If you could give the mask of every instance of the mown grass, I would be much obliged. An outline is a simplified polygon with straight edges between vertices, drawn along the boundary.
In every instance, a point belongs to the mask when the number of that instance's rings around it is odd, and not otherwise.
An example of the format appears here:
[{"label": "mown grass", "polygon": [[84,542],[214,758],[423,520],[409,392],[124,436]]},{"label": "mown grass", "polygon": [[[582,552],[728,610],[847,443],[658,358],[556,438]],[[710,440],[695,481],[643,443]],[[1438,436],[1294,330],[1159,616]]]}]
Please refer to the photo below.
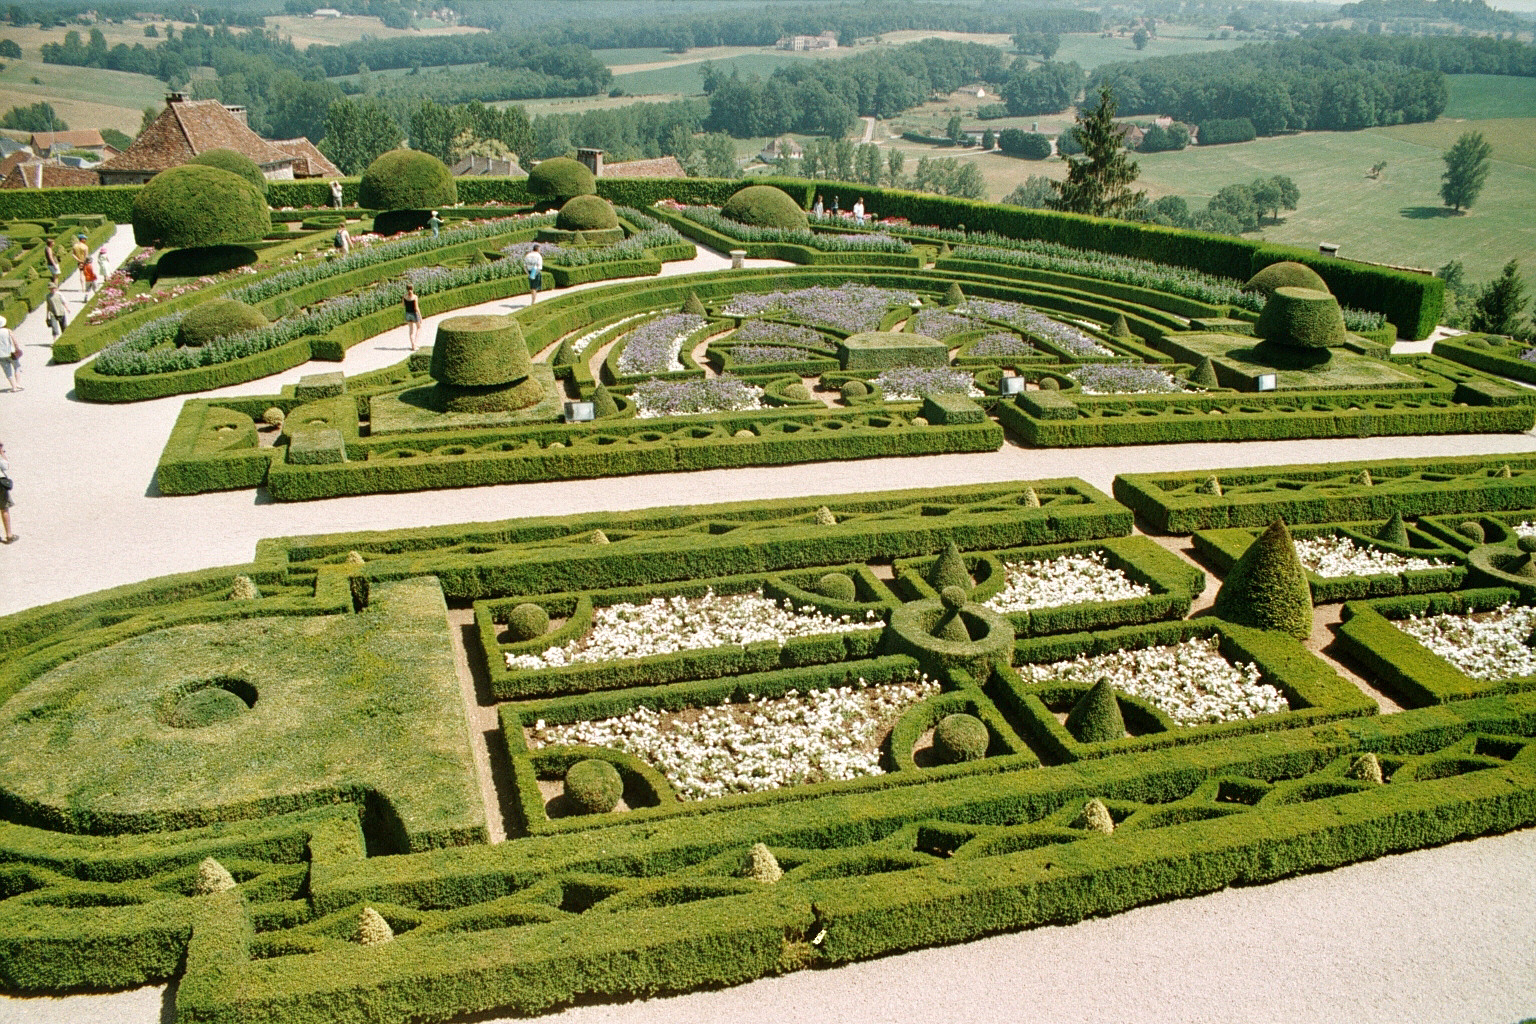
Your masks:
[{"label": "mown grass", "polygon": [[166,85],[151,76],[99,69],[46,64],[39,60],[7,60],[0,72],[0,111],[44,101],[52,105],[58,117],[74,129],[111,127],[132,135],[138,132],[144,107],[163,105]]},{"label": "mown grass", "polygon": [[1525,118],[1536,117],[1536,78],[1489,75],[1452,75],[1448,77],[1449,103],[1443,114],[1443,118],[1464,119]]}]

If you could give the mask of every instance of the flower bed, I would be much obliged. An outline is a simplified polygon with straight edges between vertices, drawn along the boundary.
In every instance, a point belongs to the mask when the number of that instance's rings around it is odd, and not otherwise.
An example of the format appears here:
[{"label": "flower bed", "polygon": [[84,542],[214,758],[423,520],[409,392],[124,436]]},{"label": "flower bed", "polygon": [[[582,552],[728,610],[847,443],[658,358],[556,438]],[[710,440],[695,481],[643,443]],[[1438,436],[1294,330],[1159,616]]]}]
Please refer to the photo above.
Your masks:
[{"label": "flower bed", "polygon": [[992,332],[978,339],[968,352],[972,356],[1019,356],[1036,354],[1036,349],[1027,340],[1017,335],[1005,332]]},{"label": "flower bed", "polygon": [[643,706],[621,717],[551,726],[537,721],[527,736],[532,749],[554,744],[601,746],[622,750],[658,767],[681,798],[693,800],[880,774],[880,743],[905,710],[941,691],[938,683],[923,676],[905,682],[870,686],[862,678],[854,685],[802,693],[792,690],[780,698],[716,704],[680,713],[662,713]]},{"label": "flower bed", "polygon": [[959,312],[1009,324],[1031,333],[1056,345],[1074,356],[1114,356],[1115,353],[1086,332],[1058,321],[1018,303],[994,300],[969,299],[956,308]]},{"label": "flower bed", "polygon": [[912,319],[912,327],[916,333],[942,340],[986,325],[973,318],[945,310],[925,308],[914,313]]},{"label": "flower bed", "polygon": [[634,375],[680,371],[685,368],[679,357],[683,343],[690,334],[704,326],[706,322],[704,318],[693,314],[675,313],[662,316],[638,327],[626,335],[623,350],[617,361],[618,371],[626,375]]},{"label": "flower bed", "polygon": [[885,369],[873,382],[880,389],[884,399],[900,401],[920,399],[929,394],[942,393],[957,393],[978,397],[983,394],[973,383],[971,373],[949,367],[927,367],[903,366]]},{"label": "flower bed", "polygon": [[686,206],[681,209],[682,216],[720,234],[744,242],[787,243],[801,245],[823,252],[866,252],[905,253],[913,251],[910,244],[881,232],[852,234],[820,233],[805,229],[790,229],[747,225],[724,217],[716,207]]},{"label": "flower bed", "polygon": [[1491,611],[1466,614],[1443,614],[1397,620],[1394,625],[1474,679],[1495,680],[1536,675],[1536,651],[1525,643],[1536,623],[1536,608],[1505,605]]},{"label": "flower bed", "polygon": [[772,312],[810,323],[853,333],[876,330],[889,308],[899,305],[909,305],[917,300],[917,295],[911,292],[850,283],[835,288],[819,285],[801,289],[758,294],[744,293],[733,296],[724,311],[726,315],[746,317]]},{"label": "flower bed", "polygon": [[680,415],[743,411],[761,408],[763,389],[728,375],[698,380],[649,380],[638,383],[633,391],[638,417],[645,418]]},{"label": "flower bed", "polygon": [[1106,602],[1135,599],[1152,595],[1151,588],[1130,580],[1122,570],[1109,566],[1102,551],[1095,550],[1028,562],[1005,562],[1006,584],[1003,590],[984,604],[999,614],[1090,602]]},{"label": "flower bed", "polygon": [[1069,372],[1067,376],[1078,382],[1085,395],[1116,394],[1180,393],[1187,390],[1181,381],[1165,371],[1147,365],[1113,364],[1087,364]]},{"label": "flower bed", "polygon": [[1217,639],[1194,638],[1179,644],[1120,651],[1056,662],[1020,665],[1018,672],[1025,680],[1037,683],[1068,681],[1091,685],[1106,677],[1116,689],[1148,701],[1182,726],[1243,720],[1262,714],[1289,710],[1288,702],[1276,688],[1262,681],[1256,665],[1228,662],[1220,653]]},{"label": "flower bed", "polygon": [[1440,560],[1406,556],[1372,546],[1358,545],[1352,538],[1329,535],[1295,539],[1295,547],[1302,564],[1311,572],[1324,577],[1366,576],[1384,574],[1396,574],[1439,567],[1448,564]]},{"label": "flower bed", "polygon": [[593,625],[586,635],[562,647],[553,647],[537,655],[505,655],[509,669],[538,669],[575,663],[620,660],[723,646],[770,642],[781,644],[792,638],[879,628],[880,622],[855,622],[848,616],[834,618],[809,606],[795,607],[787,598],[781,602],[765,598],[760,592],[735,595],[717,595],[711,590],[701,597],[656,598],[645,604],[619,603],[594,610]]},{"label": "flower bed", "polygon": [[[731,334],[729,341],[736,344],[759,342],[777,345],[796,345],[831,354],[835,353],[836,347],[826,336],[811,328],[762,320],[748,320]],[[740,362],[739,348],[737,357]]]}]

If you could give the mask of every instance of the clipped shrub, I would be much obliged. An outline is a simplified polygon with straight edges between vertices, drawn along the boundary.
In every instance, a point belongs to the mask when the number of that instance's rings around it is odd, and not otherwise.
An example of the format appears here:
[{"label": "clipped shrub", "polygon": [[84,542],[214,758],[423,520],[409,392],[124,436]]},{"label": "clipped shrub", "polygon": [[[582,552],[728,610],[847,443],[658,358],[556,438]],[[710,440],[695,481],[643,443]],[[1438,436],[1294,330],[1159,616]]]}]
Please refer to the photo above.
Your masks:
[{"label": "clipped shrub", "polygon": [[871,392],[868,384],[861,380],[851,379],[841,384],[840,395],[845,401],[868,396]]},{"label": "clipped shrub", "polygon": [[1329,291],[1325,281],[1312,269],[1301,263],[1290,261],[1282,261],[1271,264],[1253,275],[1243,286],[1244,291],[1256,291],[1268,297],[1278,288],[1285,287],[1301,288],[1324,292]]},{"label": "clipped shrub", "polygon": [[946,291],[943,302],[947,306],[957,306],[965,301],[965,296],[960,286],[957,282],[951,282]]},{"label": "clipped shrub", "polygon": [[1196,486],[1195,491],[1198,494],[1219,497],[1223,495],[1223,488],[1217,476],[1213,474]]},{"label": "clipped shrub", "polygon": [[[176,339],[177,344],[183,346],[201,346],[220,338],[267,326],[269,321],[261,311],[243,302],[225,298],[211,298],[203,301],[192,307],[182,319]],[[279,412],[279,425],[282,418]]]},{"label": "clipped shrub", "polygon": [[251,600],[258,599],[261,595],[255,584],[248,575],[238,575],[234,577],[228,599],[235,600]]},{"label": "clipped shrub", "polygon": [[969,575],[963,558],[956,544],[952,540],[928,572],[927,581],[934,589],[942,592],[947,586],[958,586],[968,593],[974,582]]},{"label": "clipped shrub", "polygon": [[1499,478],[1504,479],[1508,479],[1512,478],[1512,471],[1510,466],[1506,462],[1500,466],[1498,471],[1495,475]]},{"label": "clipped shrub", "polygon": [[790,195],[781,189],[768,185],[749,185],[733,194],[721,207],[721,215],[729,219],[752,226],[792,230],[808,228],[808,220],[805,213]]},{"label": "clipped shrub", "polygon": [[567,798],[582,814],[605,813],[612,811],[617,805],[623,794],[623,782],[617,769],[609,762],[597,759],[586,759],[577,762],[568,769],[564,781],[564,790]]},{"label": "clipped shrub", "polygon": [[978,718],[969,714],[957,713],[946,716],[935,727],[933,735],[933,747],[936,757],[943,763],[958,763],[978,760],[985,757],[990,741],[990,736],[986,725]]},{"label": "clipped shrub", "polygon": [[957,611],[965,605],[968,595],[966,588],[954,584],[943,588],[940,594],[941,603],[947,611]]},{"label": "clipped shrub", "polygon": [[608,230],[620,227],[618,218],[611,204],[597,195],[577,195],[566,201],[558,211],[555,227],[564,231]]},{"label": "clipped shrub", "polygon": [[756,436],[753,431],[748,428],[741,428],[732,433],[732,437],[740,439],[751,438]]},{"label": "clipped shrub", "polygon": [[595,416],[600,418],[615,416],[619,410],[616,402],[611,393],[605,385],[599,384],[594,390],[592,397]]},{"label": "clipped shrub", "polygon": [[693,315],[699,316],[703,316],[707,315],[705,307],[695,291],[690,293],[682,308],[682,312]]},{"label": "clipped shrub", "polygon": [[374,160],[363,173],[359,183],[358,200],[361,207],[382,211],[429,211],[438,207],[455,205],[458,199],[457,188],[452,171],[440,160],[428,153],[409,149],[395,149],[384,153]]},{"label": "clipped shrub", "polygon": [[600,529],[595,529],[588,542],[595,545],[606,545],[611,543],[606,534]]},{"label": "clipped shrub", "polygon": [[551,365],[555,366],[574,365],[577,361],[577,357],[569,337],[562,339],[551,359]]},{"label": "clipped shrub", "polygon": [[1097,798],[1093,798],[1085,803],[1082,810],[1072,824],[1087,831],[1107,835],[1112,834],[1116,828],[1113,818],[1105,804]]},{"label": "clipped shrub", "polygon": [[366,564],[365,558],[358,552],[354,550],[348,552],[345,560],[345,564],[353,566],[360,566]]},{"label": "clipped shrub", "polygon": [[1064,724],[1067,731],[1082,743],[1095,743],[1121,739],[1125,734],[1124,722],[1109,678],[1101,678],[1073,706]]},{"label": "clipped shrub", "polygon": [[1400,547],[1409,547],[1409,539],[1406,524],[1400,512],[1394,512],[1392,516],[1375,535],[1378,540]]},{"label": "clipped shrub", "polygon": [[1038,386],[1040,390],[1056,391],[1060,389],[1060,383],[1057,378],[1050,376],[1044,376],[1038,382]]},{"label": "clipped shrub", "polygon": [[394,933],[387,921],[373,907],[365,907],[360,914],[355,939],[358,944],[365,946],[374,946],[393,941]]},{"label": "clipped shrub", "polygon": [[235,174],[248,182],[265,196],[268,188],[268,182],[258,165],[248,157],[236,151],[224,147],[205,151],[192,158],[188,163],[213,167]]},{"label": "clipped shrub", "polygon": [[592,172],[579,161],[564,156],[543,160],[530,171],[527,183],[528,192],[539,200],[562,203],[577,196],[596,194],[596,183]]},{"label": "clipped shrub", "polygon": [[1459,533],[1478,544],[1484,544],[1486,540],[1486,531],[1480,522],[1473,520],[1469,520],[1461,523],[1457,528]]},{"label": "clipped shrub", "polygon": [[219,168],[187,163],[159,173],[133,199],[132,215],[135,243],[158,248],[200,248],[248,243],[258,240],[273,229],[265,195],[242,177]]},{"label": "clipped shrub", "polygon": [[1302,348],[1326,348],[1344,343],[1346,330],[1338,301],[1326,291],[1293,287],[1280,287],[1273,292],[1266,303],[1255,326],[1255,334],[1267,342],[1284,346]]},{"label": "clipped shrub", "polygon": [[1130,329],[1127,321],[1123,313],[1117,313],[1110,329],[1110,335],[1117,338],[1128,339],[1132,337],[1132,333]]},{"label": "clipped shrub", "polygon": [[782,878],[783,872],[773,853],[764,843],[754,843],[748,853],[741,874],[746,877],[765,884],[773,884]]},{"label": "clipped shrub", "polygon": [[782,390],[782,394],[787,398],[800,401],[806,401],[812,399],[812,394],[803,382],[797,382],[786,386]]},{"label": "clipped shrub", "polygon": [[1519,536],[1516,541],[1516,545],[1517,549],[1526,554],[1536,554],[1536,536]]},{"label": "clipped shrub", "polygon": [[196,878],[193,884],[193,895],[209,895],[230,890],[236,887],[237,882],[228,870],[218,861],[212,857],[206,857],[199,864]]},{"label": "clipped shrub", "polygon": [[1189,378],[1192,383],[1209,388],[1219,386],[1219,381],[1217,377],[1213,361],[1208,356],[1202,358],[1200,362]]},{"label": "clipped shrub", "polygon": [[818,507],[815,513],[815,521],[818,525],[825,526],[830,526],[837,525],[837,517],[827,506],[823,505]]},{"label": "clipped shrub", "polygon": [[925,427],[929,425],[928,419],[922,416],[913,416],[909,422],[916,427]]},{"label": "clipped shrub", "polygon": [[274,407],[269,407],[262,414],[261,418],[263,423],[273,427],[281,427],[286,415],[280,408]]},{"label": "clipped shrub", "polygon": [[845,573],[830,572],[820,576],[815,588],[817,592],[831,599],[848,602],[856,601],[857,595],[855,584],[852,578]]},{"label": "clipped shrub", "polygon": [[1374,752],[1367,752],[1356,757],[1344,774],[1346,778],[1372,783],[1378,785],[1383,784],[1384,778],[1380,763]]},{"label": "clipped shrub", "polygon": [[522,409],[538,403],[543,397],[543,388],[529,376],[532,366],[519,322],[510,316],[479,314],[447,318],[439,324],[431,351],[429,374],[436,380],[448,411],[479,412]]},{"label": "clipped shrub", "polygon": [[1022,504],[1026,507],[1032,507],[1036,508],[1041,507],[1041,503],[1038,494],[1032,486],[1026,486],[1022,500]]},{"label": "clipped shrub", "polygon": [[1283,520],[1276,520],[1245,552],[1232,567],[1216,597],[1214,607],[1216,614],[1238,623],[1285,633],[1304,640],[1312,632],[1312,598],[1304,569],[1297,555],[1291,535]]},{"label": "clipped shrub", "polygon": [[1354,478],[1353,482],[1358,486],[1370,487],[1375,485],[1373,479],[1368,469],[1362,469]]},{"label": "clipped shrub", "polygon": [[536,638],[548,631],[550,620],[547,610],[539,605],[527,602],[516,605],[507,615],[507,632],[514,641],[521,642]]}]

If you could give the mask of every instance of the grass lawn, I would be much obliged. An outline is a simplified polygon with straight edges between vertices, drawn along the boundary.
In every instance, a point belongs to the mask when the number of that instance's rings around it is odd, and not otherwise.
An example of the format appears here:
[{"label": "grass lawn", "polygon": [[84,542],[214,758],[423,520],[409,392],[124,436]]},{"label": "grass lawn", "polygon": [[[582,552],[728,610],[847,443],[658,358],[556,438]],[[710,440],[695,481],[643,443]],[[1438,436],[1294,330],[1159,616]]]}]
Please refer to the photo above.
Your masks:
[{"label": "grass lawn", "polygon": [[131,135],[138,132],[144,107],[163,105],[166,85],[150,76],[101,69],[45,64],[38,60],[5,60],[0,75],[0,111],[44,101],[52,105],[57,115],[72,129],[112,127]]},{"label": "grass lawn", "polygon": [[[695,94],[701,92],[703,87],[701,69],[708,58],[700,58],[686,63],[615,75],[613,85],[634,94],[673,93]],[[738,56],[713,59],[714,67],[726,76],[737,70],[744,77],[754,74],[764,79],[780,67],[798,63],[806,59],[805,55],[797,56],[785,51],[766,51],[746,53]]]},{"label": "grass lawn", "polygon": [[1450,119],[1536,118],[1536,78],[1489,75],[1450,75],[1448,79],[1449,103],[1442,117]]},{"label": "grass lawn", "polygon": [[1074,61],[1089,71],[1101,65],[1125,61],[1137,61],[1155,57],[1227,50],[1243,45],[1238,39],[1210,40],[1206,38],[1208,31],[1176,26],[1164,26],[1157,37],[1150,40],[1144,50],[1136,50],[1129,35],[1103,38],[1098,33],[1084,33],[1061,35],[1061,47],[1053,59],[1059,62]]},{"label": "grass lawn", "polygon": [[367,36],[379,39],[390,39],[408,36],[415,38],[434,36],[478,33],[486,30],[467,26],[439,27],[404,30],[388,28],[377,17],[347,16],[339,18],[316,18],[301,16],[269,16],[265,18],[267,30],[276,30],[281,36],[291,39],[295,46],[302,50],[311,45],[340,45],[359,41]]}]

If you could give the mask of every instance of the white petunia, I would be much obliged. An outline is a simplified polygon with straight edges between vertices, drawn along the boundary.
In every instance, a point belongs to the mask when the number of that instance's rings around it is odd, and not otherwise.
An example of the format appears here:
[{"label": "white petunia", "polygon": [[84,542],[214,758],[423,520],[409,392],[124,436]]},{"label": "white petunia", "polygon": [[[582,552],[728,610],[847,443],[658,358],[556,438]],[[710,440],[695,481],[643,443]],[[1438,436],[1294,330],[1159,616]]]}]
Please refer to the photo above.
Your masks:
[{"label": "white petunia", "polygon": [[1406,556],[1372,546],[1359,546],[1352,538],[1329,535],[1321,535],[1316,537],[1295,539],[1295,546],[1299,559],[1307,569],[1322,577],[1364,576],[1386,574],[1395,574],[1438,567],[1447,564],[1439,560]]},{"label": "white petunia", "polygon": [[1095,550],[1040,560],[1004,563],[1006,584],[1003,590],[985,603],[988,608],[1003,613],[1089,602],[1109,602],[1150,596],[1151,588],[1130,581],[1123,571],[1109,566],[1102,551]]},{"label": "white petunia", "polygon": [[1444,614],[1400,620],[1393,624],[1474,679],[1497,680],[1536,675],[1536,651],[1525,644],[1536,622],[1536,608],[1511,606],[1506,604],[1492,611],[1468,614]]}]

